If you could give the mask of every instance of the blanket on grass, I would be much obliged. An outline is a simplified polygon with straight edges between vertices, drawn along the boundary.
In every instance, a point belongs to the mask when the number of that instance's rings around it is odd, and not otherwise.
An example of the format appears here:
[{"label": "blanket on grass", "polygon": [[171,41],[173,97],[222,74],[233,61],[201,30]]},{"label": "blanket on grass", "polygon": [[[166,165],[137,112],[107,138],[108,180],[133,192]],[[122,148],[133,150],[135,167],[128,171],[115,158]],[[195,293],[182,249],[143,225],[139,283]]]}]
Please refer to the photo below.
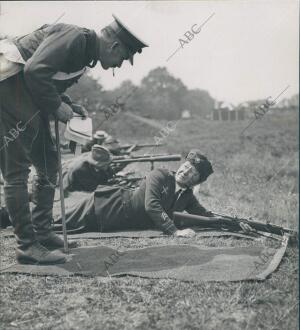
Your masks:
[{"label": "blanket on grass", "polygon": [[[164,235],[161,231],[157,230],[127,230],[129,231],[107,232],[85,232],[81,233],[73,232],[68,232],[68,239],[92,239],[115,238],[150,238],[167,237],[167,235]],[[252,234],[245,234],[238,232],[232,232],[221,230],[216,230],[201,228],[192,228],[197,232],[197,236],[206,237],[233,237],[248,239],[257,239],[261,238],[262,233]],[[13,237],[14,235],[11,227],[4,229],[0,230],[0,237]],[[272,234],[268,236],[272,239]]]},{"label": "blanket on grass", "polygon": [[0,271],[0,273],[24,273],[36,275],[50,275],[63,276],[76,275],[99,276],[120,276],[129,275],[150,278],[167,278],[193,282],[222,281],[264,280],[278,267],[287,248],[288,237],[284,236],[280,248],[267,248],[263,246],[233,247],[220,248],[210,247],[201,247],[193,245],[165,245],[127,250],[122,252],[105,246],[82,247],[70,250],[68,263],[50,266],[15,264]]}]

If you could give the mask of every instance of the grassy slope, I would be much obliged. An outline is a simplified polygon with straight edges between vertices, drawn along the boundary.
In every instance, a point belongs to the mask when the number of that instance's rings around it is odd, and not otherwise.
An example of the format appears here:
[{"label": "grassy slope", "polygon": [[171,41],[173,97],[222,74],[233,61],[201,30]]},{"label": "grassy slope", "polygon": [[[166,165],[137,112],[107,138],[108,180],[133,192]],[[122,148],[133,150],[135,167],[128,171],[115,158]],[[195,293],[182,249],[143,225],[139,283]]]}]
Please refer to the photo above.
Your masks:
[{"label": "grassy slope", "polygon": [[[72,277],[68,278],[38,277],[22,275],[0,275],[1,301],[0,328],[7,329],[26,328],[43,329],[51,328],[64,329],[133,329],[293,329],[297,328],[298,293],[298,251],[290,246],[278,270],[265,282],[220,283],[198,284],[178,282],[171,280],[153,280],[129,277],[119,278],[90,278]],[[283,224],[290,227],[297,227],[298,211],[297,159],[298,141],[297,131],[298,119],[294,112],[275,116],[268,115],[247,130],[243,138],[239,134],[248,122],[221,123],[199,120],[182,121],[178,123],[177,127],[165,140],[167,151],[183,153],[192,147],[199,147],[213,161],[215,172],[198,191],[201,200],[207,208],[225,213],[257,218]],[[255,244],[247,241],[234,239],[108,239],[103,242],[83,240],[81,245],[102,244],[122,249],[163,244],[190,243],[209,246],[229,246]],[[159,136],[159,132],[124,116],[120,115],[104,125],[110,125],[110,130],[128,141],[142,141],[154,142],[154,136]],[[14,239],[3,239],[0,243],[3,265],[13,262]],[[175,168],[177,164],[167,164],[171,168]],[[155,153],[162,150],[151,150]]]}]

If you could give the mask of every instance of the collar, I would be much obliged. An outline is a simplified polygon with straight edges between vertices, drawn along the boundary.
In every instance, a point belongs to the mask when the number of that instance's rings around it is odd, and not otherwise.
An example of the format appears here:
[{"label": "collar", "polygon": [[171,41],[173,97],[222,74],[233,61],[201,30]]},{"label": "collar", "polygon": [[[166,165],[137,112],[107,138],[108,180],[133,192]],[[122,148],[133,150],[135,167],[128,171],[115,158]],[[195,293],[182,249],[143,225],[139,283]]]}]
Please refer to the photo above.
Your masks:
[{"label": "collar", "polygon": [[176,181],[175,182],[175,193],[177,193],[180,189],[182,192],[182,193],[186,191],[188,188],[183,188],[178,185]]},{"label": "collar", "polygon": [[183,188],[178,185],[176,181],[175,176],[176,172],[174,171],[170,171],[169,174],[170,175],[173,177],[175,184],[175,193],[176,193],[180,190],[182,190],[181,194],[189,189],[190,188],[185,187],[187,188]]},{"label": "collar", "polygon": [[182,191],[181,195],[183,192],[189,191],[187,190],[192,189],[188,187],[184,188],[180,187],[177,183],[175,177],[176,172],[174,171],[170,171],[171,175],[172,176],[173,176],[175,184],[175,193],[179,191],[179,190],[183,190]]},{"label": "collar", "polygon": [[93,30],[85,29],[84,27],[84,31],[86,38],[86,66],[90,67],[91,68],[95,67],[99,59],[99,43],[100,41],[95,31]]}]

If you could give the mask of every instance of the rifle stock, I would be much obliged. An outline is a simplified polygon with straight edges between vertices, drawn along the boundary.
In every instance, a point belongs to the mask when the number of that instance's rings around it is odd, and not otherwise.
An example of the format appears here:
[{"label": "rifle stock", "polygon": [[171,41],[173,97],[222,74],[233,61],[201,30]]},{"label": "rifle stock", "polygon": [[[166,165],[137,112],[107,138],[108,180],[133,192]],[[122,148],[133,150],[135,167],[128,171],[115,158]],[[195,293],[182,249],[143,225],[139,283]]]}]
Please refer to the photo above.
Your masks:
[{"label": "rifle stock", "polygon": [[136,187],[140,184],[138,183],[144,178],[142,177],[131,177],[133,178],[127,177],[116,176],[114,177],[108,181],[108,184],[111,185],[121,185],[129,187]]},{"label": "rifle stock", "polygon": [[220,219],[218,219],[197,215],[189,214],[178,212],[174,212],[174,222],[184,222],[184,220],[194,220],[197,225],[201,227],[208,228],[225,228],[229,230],[236,231],[241,231],[240,222],[246,223],[256,230],[259,231],[275,234],[283,236],[286,233],[293,235],[297,234],[297,232],[291,229],[282,227],[278,225],[245,219],[232,217],[223,215],[213,214]]}]

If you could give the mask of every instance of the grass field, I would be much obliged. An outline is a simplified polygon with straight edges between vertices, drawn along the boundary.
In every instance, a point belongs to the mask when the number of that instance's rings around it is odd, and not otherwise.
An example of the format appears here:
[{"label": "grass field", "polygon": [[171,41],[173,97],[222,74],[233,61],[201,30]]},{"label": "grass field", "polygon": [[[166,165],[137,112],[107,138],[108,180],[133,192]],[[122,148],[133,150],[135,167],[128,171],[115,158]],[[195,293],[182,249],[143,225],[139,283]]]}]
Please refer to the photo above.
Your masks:
[{"label": "grass field", "polygon": [[[29,275],[0,275],[1,304],[0,311],[0,329],[230,329],[296,329],[298,325],[298,249],[294,246],[290,246],[278,270],[265,282],[213,283],[194,284],[167,279],[161,280],[130,277],[114,278],[84,278],[76,276],[65,278],[27,276]],[[296,229],[298,228],[298,113],[291,111],[266,114],[262,120],[256,122],[241,136],[241,132],[249,121],[229,123],[215,122],[198,118],[177,122],[176,128],[162,141],[167,145],[162,149],[151,150],[151,153],[160,153],[164,150],[174,153],[185,153],[192,147],[200,148],[213,163],[214,173],[208,180],[195,191],[204,206],[213,211],[272,222]],[[246,246],[258,243],[234,238],[204,238],[187,239],[170,237],[153,239],[106,239],[102,241],[81,240],[80,245],[105,245],[123,250],[129,248],[151,246],[161,244],[196,244],[202,246]],[[134,141],[155,143],[155,136],[159,136],[159,130],[121,114],[106,122],[103,127],[129,142]],[[1,238],[2,267],[14,262],[14,240],[10,238]],[[163,165],[175,170],[178,163]],[[167,126],[167,121],[160,121],[158,125]],[[144,165],[138,168],[143,171],[150,166]],[[276,243],[265,242],[272,245]]]}]

